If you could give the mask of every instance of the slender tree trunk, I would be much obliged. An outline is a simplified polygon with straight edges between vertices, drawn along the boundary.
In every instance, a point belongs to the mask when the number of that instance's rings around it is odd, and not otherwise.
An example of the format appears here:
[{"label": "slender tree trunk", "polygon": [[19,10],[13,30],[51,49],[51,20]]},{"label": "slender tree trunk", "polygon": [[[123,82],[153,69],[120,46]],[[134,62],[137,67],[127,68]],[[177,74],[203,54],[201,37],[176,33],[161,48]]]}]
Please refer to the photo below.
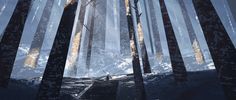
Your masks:
[{"label": "slender tree trunk", "polygon": [[126,11],[125,1],[123,0],[119,0],[120,7],[119,14],[120,12],[119,16],[120,15],[119,19],[120,17],[120,26],[119,24],[120,28],[120,40],[121,44],[120,42],[121,51],[121,55],[124,56],[130,56],[130,41],[128,28],[128,24],[127,20]]},{"label": "slender tree trunk", "polygon": [[163,19],[164,23],[164,26],[166,34],[167,40],[170,56],[172,67],[174,75],[176,81],[179,82],[186,81],[187,79],[187,74],[183,59],[181,54],[180,49],[178,45],[177,40],[174,33],[173,28],[171,24],[171,22],[167,11],[166,6],[164,2],[164,0],[160,0],[160,5]]},{"label": "slender tree trunk", "polygon": [[[140,14],[138,10],[139,9],[138,6],[138,0],[134,0],[134,5],[136,12],[135,10],[136,15],[135,13],[137,23],[138,27],[137,25],[138,33],[138,37],[139,35],[138,40],[140,45],[141,53],[142,60],[143,66],[143,72],[146,73],[151,73],[151,69],[149,61],[147,52],[146,45],[144,41],[144,35],[142,25],[140,21],[140,17],[139,13]],[[148,28],[149,36],[151,36],[149,23],[149,19],[148,19],[147,20]],[[148,17],[147,12],[146,14],[147,19]],[[145,9],[147,10],[146,6],[145,4]],[[152,48],[152,53],[153,51],[153,47],[150,48]],[[151,43],[152,43],[152,39],[151,41],[150,39]],[[151,39],[151,37],[149,38]],[[152,44],[150,45],[152,46]]]},{"label": "slender tree trunk", "polygon": [[140,63],[139,60],[138,52],[137,48],[137,44],[135,36],[134,23],[135,19],[132,19],[136,17],[133,17],[137,15],[133,15],[136,13],[132,13],[131,15],[131,9],[135,10],[134,9],[132,5],[132,1],[134,0],[131,1],[131,0],[128,1],[128,0],[125,2],[130,4],[126,4],[127,13],[128,24],[129,32],[131,40],[131,44],[132,58],[133,69],[135,85],[135,90],[136,94],[135,96],[136,98],[134,99],[139,100],[146,100],[146,96],[145,91],[143,80],[141,69]]},{"label": "slender tree trunk", "polygon": [[[147,52],[146,47],[144,40],[144,36],[142,28],[140,21],[139,21],[138,21],[137,25],[138,24],[137,30],[138,28],[138,33],[139,35],[138,36],[140,45],[141,53],[142,60],[143,68],[144,73],[151,73],[151,70],[149,61]],[[137,16],[137,21],[138,20],[140,20],[138,18],[140,16]]]},{"label": "slender tree trunk", "polygon": [[69,63],[67,71],[70,76],[76,76],[77,72],[77,65],[76,65],[79,58],[78,55],[80,50],[81,44],[81,40],[83,28],[84,24],[85,14],[87,3],[86,5],[87,1],[85,0],[81,0],[80,3],[81,1],[81,5],[79,14],[78,21],[75,26],[76,26],[75,33],[73,37],[72,35],[71,48],[69,51],[69,56],[67,60],[68,60],[68,65]]},{"label": "slender tree trunk", "polygon": [[89,40],[87,50],[88,50],[87,54],[86,63],[87,68],[89,69],[90,65],[91,55],[91,51],[93,38],[94,28],[95,13],[96,7],[96,0],[93,1],[93,6],[91,22],[89,30],[88,30],[90,34],[89,35]]},{"label": "slender tree trunk", "polygon": [[10,77],[14,63],[17,52],[22,34],[25,22],[30,8],[31,2],[31,0],[19,0],[14,11],[12,16],[5,31],[0,44],[0,87],[7,87]]},{"label": "slender tree trunk", "polygon": [[93,29],[93,37],[91,50],[90,65],[86,67],[92,69],[93,69],[98,66],[97,65],[96,63],[98,63],[102,60],[100,59],[104,59],[103,54],[104,56],[105,45],[106,35],[105,37],[106,29],[107,24],[106,26],[107,21],[106,23],[107,5],[106,7],[107,3],[108,0],[96,0],[96,4],[94,5],[96,5],[94,24],[95,27]]},{"label": "slender tree trunk", "polygon": [[[154,53],[153,40],[152,36],[152,32],[151,28],[152,24],[151,26],[152,22],[150,20],[150,12],[149,11],[150,9],[148,4],[150,3],[148,3],[150,0],[149,1],[145,0],[143,0],[145,13],[147,22],[147,25],[149,37],[150,41],[149,39],[150,43],[150,45],[152,53]],[[139,0],[138,0],[136,1],[141,1]]]},{"label": "slender tree trunk", "polygon": [[236,50],[228,34],[225,29],[210,0],[193,0],[193,1],[198,17],[203,30],[204,35],[206,39],[210,52],[220,79],[220,82],[224,89],[225,93],[226,96],[228,100],[236,100]]},{"label": "slender tree trunk", "polygon": [[70,40],[73,26],[75,16],[75,12],[77,7],[77,2],[72,2],[65,7],[60,24],[59,25],[52,49],[46,67],[39,89],[37,97],[38,100],[57,100],[59,99],[59,95],[62,82],[64,69],[68,51],[69,45]]},{"label": "slender tree trunk", "polygon": [[30,48],[29,54],[27,55],[24,65],[27,67],[34,68],[38,65],[37,64],[39,58],[40,52],[43,42],[47,28],[51,13],[54,1],[55,0],[48,0],[46,3],[46,5],[43,11],[42,17],[40,19],[39,25],[38,25],[36,33],[34,37],[34,39]]},{"label": "slender tree trunk", "polygon": [[156,54],[157,59],[160,61],[162,61],[163,57],[162,59],[163,55],[163,53],[161,44],[160,35],[158,28],[158,26],[157,17],[155,13],[158,13],[154,11],[156,11],[154,6],[157,6],[155,5],[154,4],[153,0],[149,0],[148,2],[150,10],[150,11],[152,15],[151,16],[150,14],[151,18],[152,23],[151,21],[152,25],[151,23],[153,31],[153,36],[155,40],[154,41],[154,47],[156,48],[156,52],[153,54]]},{"label": "slender tree trunk", "polygon": [[205,62],[202,50],[201,51],[200,45],[198,41],[197,37],[194,31],[193,25],[191,23],[190,17],[188,16],[187,9],[184,3],[184,0],[177,0],[179,3],[181,7],[181,9],[183,14],[187,29],[189,35],[193,50],[194,50],[195,58],[198,64],[201,64]]},{"label": "slender tree trunk", "polygon": [[[134,10],[137,10],[136,13],[137,22],[138,26],[138,32],[140,40],[138,41],[140,41],[141,53],[142,58],[143,68],[144,73],[151,73],[151,69],[148,57],[148,54],[146,49],[146,45],[144,39],[144,34],[140,20],[140,18],[139,14],[140,14],[138,10],[138,3],[137,5],[138,1],[137,3],[138,0],[133,0],[135,1],[135,5],[134,3],[136,9]],[[151,36],[150,29],[148,16],[145,17],[147,17],[148,27],[150,39],[151,39]],[[153,52],[152,41],[153,40],[149,40],[151,41],[152,52]],[[147,11],[146,5],[145,4],[146,13]]]},{"label": "slender tree trunk", "polygon": [[[143,71],[144,71],[144,73],[151,73],[151,67],[150,67],[149,59],[148,59],[148,54],[147,54],[146,46],[145,43],[142,44],[141,46],[142,62],[143,63]],[[144,42],[144,41],[143,41]]]}]

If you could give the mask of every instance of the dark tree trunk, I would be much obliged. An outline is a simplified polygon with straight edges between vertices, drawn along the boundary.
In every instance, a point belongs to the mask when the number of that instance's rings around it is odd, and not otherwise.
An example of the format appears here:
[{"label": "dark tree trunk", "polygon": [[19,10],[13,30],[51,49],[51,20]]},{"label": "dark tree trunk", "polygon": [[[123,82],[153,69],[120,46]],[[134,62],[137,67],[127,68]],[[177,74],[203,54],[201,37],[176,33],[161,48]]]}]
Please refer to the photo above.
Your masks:
[{"label": "dark tree trunk", "polygon": [[31,5],[31,0],[19,0],[14,11],[12,16],[5,31],[0,44],[0,87],[7,87],[10,77],[14,63],[17,52],[22,34],[25,22]]},{"label": "dark tree trunk", "polygon": [[201,25],[211,54],[213,60],[220,79],[220,82],[224,89],[225,93],[226,96],[228,100],[236,100],[236,50],[230,38],[225,29],[210,0],[193,0],[194,5],[199,19]]},{"label": "dark tree trunk", "polygon": [[[146,47],[146,45],[144,39],[144,35],[140,20],[139,12],[138,9],[137,2],[138,0],[137,1],[135,0],[134,0],[135,2],[135,4],[134,4],[137,11],[136,12],[137,23],[139,26],[138,28],[140,29],[139,34],[140,36],[138,37],[142,36],[143,38],[140,42],[141,54],[142,58],[143,68],[144,73],[151,73],[151,70],[149,61],[147,52]],[[149,38],[151,39],[151,36],[150,29],[148,16],[145,17],[147,17],[148,27],[149,36],[150,36]],[[152,40],[150,40],[151,42],[152,51],[153,53]],[[147,13],[147,9],[145,4],[145,9]]]},{"label": "dark tree trunk", "polygon": [[147,52],[145,42],[141,47],[142,60],[143,64],[143,69],[144,73],[151,73],[151,69],[149,61]]},{"label": "dark tree trunk", "polygon": [[135,96],[136,98],[134,99],[139,100],[146,100],[146,96],[145,91],[143,80],[139,58],[137,48],[137,44],[136,40],[137,41],[135,37],[135,32],[133,22],[136,21],[136,20],[131,17],[133,16],[137,16],[132,14],[131,13],[131,9],[135,10],[132,5],[132,1],[129,1],[125,3],[130,3],[125,5],[128,5],[127,10],[128,8],[128,16],[127,14],[128,24],[129,32],[131,40],[131,44],[132,58],[133,69],[135,85],[135,90],[136,94]]},{"label": "dark tree trunk", "polygon": [[170,56],[172,67],[174,75],[176,81],[179,82],[186,81],[187,79],[187,74],[183,59],[181,55],[180,49],[177,42],[173,29],[169,16],[167,11],[166,6],[164,2],[164,0],[160,0],[160,5],[163,19],[165,31],[166,33],[167,40]]},{"label": "dark tree trunk", "polygon": [[51,13],[54,1],[55,0],[48,0],[46,3],[46,5],[43,11],[42,17],[40,19],[39,25],[38,25],[36,33],[32,42],[32,44],[28,55],[27,56],[26,60],[25,61],[26,67],[30,67],[34,68],[38,65],[37,64],[39,58],[40,52],[43,42],[47,28]]},{"label": "dark tree trunk", "polygon": [[62,82],[63,75],[68,51],[69,45],[70,40],[73,26],[75,15],[76,10],[77,6],[77,2],[74,2],[67,5],[64,10],[62,17],[54,42],[46,67],[41,84],[40,85],[37,97],[38,100],[55,100],[59,99],[59,95]]}]

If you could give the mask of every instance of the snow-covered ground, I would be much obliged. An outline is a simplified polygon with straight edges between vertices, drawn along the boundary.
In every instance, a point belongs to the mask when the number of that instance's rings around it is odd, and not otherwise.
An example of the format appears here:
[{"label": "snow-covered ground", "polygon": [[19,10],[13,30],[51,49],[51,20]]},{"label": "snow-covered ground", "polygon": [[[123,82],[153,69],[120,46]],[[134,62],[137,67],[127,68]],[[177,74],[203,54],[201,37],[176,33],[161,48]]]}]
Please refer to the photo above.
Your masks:
[{"label": "snow-covered ground", "polygon": [[[158,75],[154,74],[146,75],[144,77],[144,81],[146,93],[147,100],[225,100],[224,94],[222,89],[220,85],[215,71],[213,69],[208,71],[190,72],[188,74],[188,81],[184,83],[175,83],[175,81],[172,74],[164,74]],[[120,100],[134,100],[135,96],[134,84],[132,76],[113,76],[111,81],[105,81],[101,78],[89,79],[91,78],[83,79],[69,78],[65,78],[64,77],[60,95],[61,100]],[[29,80],[11,80],[8,89],[0,88],[0,94],[1,100],[34,100],[36,96],[39,82],[40,82],[40,78],[36,78]]]}]

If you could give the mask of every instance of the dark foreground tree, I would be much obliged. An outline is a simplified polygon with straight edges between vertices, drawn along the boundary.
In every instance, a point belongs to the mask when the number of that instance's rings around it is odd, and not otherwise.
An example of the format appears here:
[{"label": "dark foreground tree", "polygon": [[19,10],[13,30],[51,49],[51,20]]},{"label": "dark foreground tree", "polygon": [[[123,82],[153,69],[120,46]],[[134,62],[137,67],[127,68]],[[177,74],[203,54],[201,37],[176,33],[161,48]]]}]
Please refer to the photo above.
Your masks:
[{"label": "dark foreground tree", "polygon": [[73,1],[65,7],[57,32],[53,45],[46,67],[41,84],[40,85],[39,90],[37,95],[37,99],[40,100],[55,100],[59,99],[59,95],[62,82],[65,65],[66,60],[71,36],[74,20],[77,7],[77,2],[75,1]]},{"label": "dark foreground tree", "polygon": [[220,79],[220,82],[223,87],[226,96],[228,100],[236,100],[236,50],[220,19],[215,10],[210,0],[193,0],[194,5],[199,19],[201,25],[211,54],[213,60]]},{"label": "dark foreground tree", "polygon": [[186,81],[187,79],[187,74],[183,59],[181,55],[180,49],[177,42],[173,29],[168,13],[166,7],[164,0],[160,0],[160,4],[163,20],[165,30],[166,34],[167,42],[169,50],[170,58],[172,66],[172,68],[174,75],[176,81],[179,82]]},{"label": "dark foreground tree", "polygon": [[[132,58],[133,69],[135,85],[135,100],[146,100],[146,96],[144,86],[143,80],[139,58],[137,47],[137,42],[135,41],[137,41],[135,37],[134,22],[135,21],[137,20],[133,18],[137,17],[136,16],[136,15],[134,11],[136,9],[132,8],[134,5],[132,4],[134,4],[133,0],[126,0],[127,10],[128,11],[127,14],[128,24],[129,32],[131,40],[131,44]],[[133,12],[131,12],[131,8],[133,11]]]},{"label": "dark foreground tree", "polygon": [[24,27],[25,22],[31,5],[31,0],[19,0],[14,11],[12,16],[5,31],[0,44],[0,87],[7,87],[10,77],[14,63],[17,52],[22,34]]}]

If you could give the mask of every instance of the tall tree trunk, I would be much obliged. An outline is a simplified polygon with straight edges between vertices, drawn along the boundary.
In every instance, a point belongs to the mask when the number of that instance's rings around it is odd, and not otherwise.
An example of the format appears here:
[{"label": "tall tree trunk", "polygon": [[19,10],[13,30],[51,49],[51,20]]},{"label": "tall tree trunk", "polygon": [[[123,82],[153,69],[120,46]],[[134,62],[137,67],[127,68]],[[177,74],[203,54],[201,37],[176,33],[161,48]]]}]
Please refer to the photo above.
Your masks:
[{"label": "tall tree trunk", "polygon": [[77,65],[76,65],[79,58],[78,55],[80,50],[81,44],[81,40],[83,28],[84,24],[85,14],[87,3],[86,5],[87,1],[86,0],[82,0],[80,1],[81,3],[79,15],[77,19],[78,19],[78,22],[74,24],[75,26],[74,25],[75,31],[74,36],[72,36],[71,41],[72,42],[71,45],[71,49],[69,51],[68,63],[69,64],[67,70],[67,74],[71,76],[74,76],[75,77],[77,73]]},{"label": "tall tree trunk", "polygon": [[201,51],[200,45],[198,41],[197,37],[194,31],[193,25],[191,23],[190,17],[189,17],[187,9],[184,3],[184,0],[177,0],[179,3],[181,7],[182,12],[183,14],[187,29],[189,35],[193,50],[194,50],[195,58],[198,64],[201,64],[205,62],[202,50]]},{"label": "tall tree trunk", "polygon": [[38,100],[52,100],[59,99],[59,95],[62,82],[63,74],[68,51],[69,45],[70,40],[73,26],[75,16],[75,12],[77,7],[77,2],[72,2],[65,7],[60,24],[59,25],[52,49],[46,67],[39,89],[37,97]]},{"label": "tall tree trunk", "polygon": [[10,77],[14,63],[17,52],[22,34],[25,22],[31,5],[31,0],[19,0],[14,11],[12,16],[5,31],[0,44],[0,87],[7,87]]},{"label": "tall tree trunk", "polygon": [[[137,20],[136,19],[138,26],[139,41],[140,43],[141,53],[143,68],[144,73],[151,73],[151,69],[148,57],[148,54],[146,49],[146,45],[144,39],[144,33],[142,27],[142,25],[140,21],[140,17],[139,13],[140,14],[138,10],[138,0],[134,0],[135,4],[134,4],[136,12],[136,16]],[[146,14],[148,25],[149,38],[152,39],[151,36],[149,23],[149,19],[147,14]],[[153,40],[149,40],[151,41],[152,52],[153,52],[152,41]],[[145,4],[145,9],[147,13],[147,9]]]},{"label": "tall tree trunk", "polygon": [[236,100],[236,50],[228,34],[225,29],[210,0],[193,0],[194,5],[199,19],[201,25],[211,54],[213,60],[220,79],[220,82],[224,89],[225,93],[226,96],[228,100]]},{"label": "tall tree trunk", "polygon": [[[141,43],[141,51],[142,57],[143,69],[144,73],[151,73],[151,69],[149,61],[147,52],[145,42],[144,44],[144,40],[142,45]],[[140,26],[141,26],[141,25],[140,24]]]},{"label": "tall tree trunk", "polygon": [[[139,13],[140,14],[138,10],[139,9],[138,6],[138,0],[134,0],[134,4],[135,10],[134,12],[137,14],[135,14],[136,18],[135,20],[137,21],[137,26],[138,34],[137,32],[138,38],[137,40],[139,41],[142,60],[143,68],[143,72],[146,73],[151,73],[151,69],[149,61],[148,56],[146,45],[144,39],[144,35],[142,25],[140,21],[140,17]],[[149,36],[151,36],[149,23],[149,19],[147,19],[148,28]],[[147,18],[149,17],[146,12],[146,16]],[[147,10],[146,6],[145,5],[145,10]],[[153,47],[150,48],[152,48],[152,53],[153,51]],[[152,39],[151,41],[150,39],[151,43],[152,43]],[[151,37],[149,38],[151,39]],[[152,44],[150,45],[152,46]]]},{"label": "tall tree trunk", "polygon": [[93,35],[91,51],[89,66],[86,67],[89,69],[94,69],[98,68],[96,63],[100,63],[101,59],[104,59],[103,54],[104,56],[106,37],[105,39],[106,35],[106,28],[107,24],[106,26],[107,21],[106,23],[107,5],[106,7],[108,0],[96,0],[96,5],[94,24]]},{"label": "tall tree trunk", "polygon": [[177,40],[175,36],[171,22],[167,11],[166,6],[164,2],[164,0],[160,0],[160,5],[163,19],[164,23],[164,26],[166,34],[167,40],[170,56],[172,67],[174,75],[176,81],[179,82],[186,81],[187,79],[187,74],[183,59],[181,55],[180,49],[178,45]]},{"label": "tall tree trunk", "polygon": [[40,19],[39,25],[38,25],[36,33],[34,37],[34,39],[30,48],[30,50],[28,56],[27,55],[24,65],[27,67],[34,68],[38,65],[37,64],[39,58],[40,52],[43,42],[47,28],[51,13],[54,1],[55,0],[48,0],[46,3],[46,5],[43,11],[42,17]]},{"label": "tall tree trunk", "polygon": [[94,28],[95,15],[96,7],[96,0],[94,0],[92,5],[93,5],[92,11],[92,15],[91,22],[89,30],[88,30],[90,34],[89,33],[89,38],[87,50],[89,51],[87,53],[86,64],[88,70],[90,66],[91,55],[92,45],[93,38]]},{"label": "tall tree trunk", "polygon": [[136,94],[135,96],[136,98],[134,99],[139,100],[146,100],[146,96],[145,91],[143,80],[141,69],[140,63],[139,60],[138,52],[137,48],[137,44],[135,36],[134,21],[136,21],[136,19],[134,19],[136,16],[136,14],[131,12],[131,9],[135,10],[133,7],[132,9],[133,5],[133,0],[129,0],[128,2],[128,0],[125,2],[130,4],[126,4],[127,13],[128,24],[129,32],[131,40],[131,44],[132,58],[133,69],[135,85],[135,90]]},{"label": "tall tree trunk", "polygon": [[120,26],[119,24],[120,28],[120,40],[121,44],[120,42],[121,51],[121,55],[127,57],[128,55],[129,57],[131,53],[130,50],[130,41],[128,28],[128,24],[127,20],[126,11],[125,1],[123,0],[119,0],[120,7],[119,14],[120,12],[119,16],[120,15],[119,19],[120,17]]},{"label": "tall tree trunk", "polygon": [[158,31],[158,26],[157,17],[155,13],[157,13],[154,6],[156,6],[153,1],[154,0],[148,0],[148,4],[149,4],[150,11],[152,15],[151,16],[150,14],[151,18],[152,23],[151,21],[152,25],[151,23],[153,31],[153,36],[155,40],[154,43],[155,49],[156,47],[156,52],[153,54],[156,54],[157,59],[160,61],[162,61],[163,57],[162,59],[163,53],[161,43],[159,29]]},{"label": "tall tree trunk", "polygon": [[149,10],[150,10],[149,3],[148,3],[150,0],[149,1],[145,0],[143,0],[144,5],[143,3],[144,6],[145,14],[147,22],[147,25],[149,37],[150,41],[149,39],[150,43],[150,45],[152,53],[154,53],[153,41],[152,34],[152,28],[151,30],[152,22],[150,20],[150,15],[151,17]]},{"label": "tall tree trunk", "polygon": [[139,20],[137,24],[138,26],[137,25],[138,32],[138,36],[140,45],[141,53],[142,60],[143,68],[144,73],[151,73],[151,70],[149,61],[147,52],[146,47],[144,40],[144,36],[142,28],[140,21]]}]

